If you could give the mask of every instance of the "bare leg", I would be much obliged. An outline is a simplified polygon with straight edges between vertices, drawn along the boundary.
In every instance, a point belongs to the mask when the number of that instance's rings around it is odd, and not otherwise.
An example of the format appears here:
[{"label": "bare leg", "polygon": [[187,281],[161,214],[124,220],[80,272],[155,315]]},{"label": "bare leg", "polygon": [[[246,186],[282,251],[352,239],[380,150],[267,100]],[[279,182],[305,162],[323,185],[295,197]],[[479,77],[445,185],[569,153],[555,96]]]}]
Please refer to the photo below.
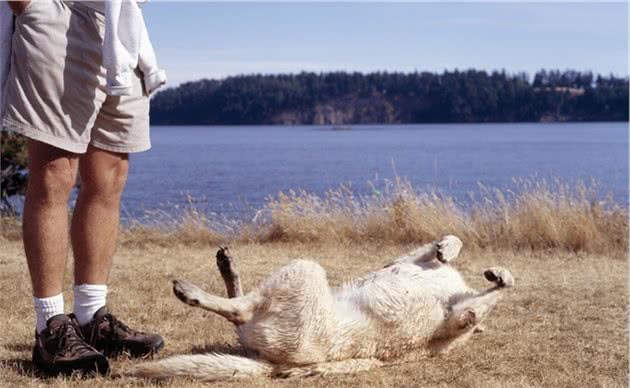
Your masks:
[{"label": "bare leg", "polygon": [[128,167],[128,159],[127,154],[120,154],[98,149],[90,146],[86,154],[82,156],[79,165],[81,180],[81,186],[73,216],[71,233],[75,262],[74,272],[75,284],[106,284],[108,279],[116,244],[119,227],[120,207],[120,198],[126,182]]},{"label": "bare leg", "polygon": [[463,245],[461,241],[458,237],[451,235],[446,235],[441,240],[426,244],[407,254],[398,258],[392,263],[386,266],[401,263],[407,263],[418,264],[431,262],[436,259],[443,263],[449,262],[455,259],[458,255]]},{"label": "bare leg", "polygon": [[191,283],[186,281],[173,280],[173,289],[175,296],[183,302],[192,306],[199,307],[213,312],[224,317],[234,324],[239,325],[245,323],[251,319],[256,308],[263,302],[261,296],[256,292],[252,292],[247,295],[230,299],[216,296],[207,293]]},{"label": "bare leg", "polygon": [[68,250],[68,201],[71,190],[75,183],[78,165],[78,155],[61,150],[40,142],[29,140],[28,144],[29,160],[29,177],[23,215],[23,237],[25,252],[31,277],[34,296],[41,298],[61,294]]},{"label": "bare leg", "polygon": [[236,268],[234,260],[227,247],[220,247],[220,248],[216,255],[217,266],[224,281],[229,299],[230,298],[241,297],[243,294],[240,280],[240,276]]}]

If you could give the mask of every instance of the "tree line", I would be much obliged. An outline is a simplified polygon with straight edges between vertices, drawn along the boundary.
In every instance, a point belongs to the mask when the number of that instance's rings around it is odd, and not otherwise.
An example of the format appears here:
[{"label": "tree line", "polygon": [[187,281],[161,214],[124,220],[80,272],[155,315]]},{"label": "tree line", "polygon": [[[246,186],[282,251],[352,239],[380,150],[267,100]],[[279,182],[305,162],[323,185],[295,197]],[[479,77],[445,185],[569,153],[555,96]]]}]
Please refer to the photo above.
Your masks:
[{"label": "tree line", "polygon": [[612,76],[595,75],[591,72],[544,70],[538,72],[531,78],[525,73],[510,74],[504,71],[489,72],[475,70],[455,71],[440,73],[420,72],[407,73],[395,72],[376,72],[372,73],[340,72],[269,75],[254,74],[229,77],[221,80],[203,80],[187,83],[160,92],[152,99],[151,122],[155,125],[308,124],[409,123],[582,121],[628,121],[628,79]]}]

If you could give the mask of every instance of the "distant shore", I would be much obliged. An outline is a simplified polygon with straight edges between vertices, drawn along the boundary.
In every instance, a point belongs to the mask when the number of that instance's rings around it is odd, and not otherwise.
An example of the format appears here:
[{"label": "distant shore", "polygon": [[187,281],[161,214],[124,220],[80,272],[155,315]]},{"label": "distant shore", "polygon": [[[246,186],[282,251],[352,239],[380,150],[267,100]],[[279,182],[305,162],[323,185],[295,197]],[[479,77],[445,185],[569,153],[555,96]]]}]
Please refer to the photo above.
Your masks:
[{"label": "distant shore", "polygon": [[264,75],[259,74],[236,76],[218,80],[203,80],[187,83],[159,92],[152,100],[151,123],[155,125],[342,125],[384,123],[391,124],[426,123],[564,122],[628,121],[628,78],[596,75],[590,72],[542,70],[531,78],[525,73],[510,74],[503,71],[488,72],[475,70],[438,73],[420,72],[409,73],[381,72],[364,74],[343,72]]},{"label": "distant shore", "polygon": [[607,123],[622,123],[627,124],[627,121],[615,120],[609,121],[525,121],[503,122],[499,121],[495,122],[472,122],[424,123],[383,123],[379,122],[369,123],[353,123],[331,124],[240,124],[216,124],[212,125],[204,124],[190,124],[182,125],[160,124],[151,124],[152,127],[204,127],[208,128],[217,127],[302,127],[319,127],[336,131],[343,131],[366,127],[406,126],[425,125],[450,125],[454,124],[463,125],[491,125],[512,124],[516,125],[523,124],[578,124],[582,123],[586,124]]}]

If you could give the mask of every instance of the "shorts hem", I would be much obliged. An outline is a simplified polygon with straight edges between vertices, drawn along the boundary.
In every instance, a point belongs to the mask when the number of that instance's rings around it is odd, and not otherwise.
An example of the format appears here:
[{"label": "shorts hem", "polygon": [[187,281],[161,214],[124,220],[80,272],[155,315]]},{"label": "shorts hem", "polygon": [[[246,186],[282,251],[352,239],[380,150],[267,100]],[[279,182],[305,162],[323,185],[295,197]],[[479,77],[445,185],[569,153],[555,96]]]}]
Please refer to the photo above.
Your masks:
[{"label": "shorts hem", "polygon": [[13,132],[18,133],[30,139],[48,144],[54,147],[73,153],[81,154],[86,153],[88,145],[69,141],[60,138],[48,133],[36,129],[32,126],[17,122],[7,117],[2,119],[2,128]]},{"label": "shorts hem", "polygon": [[89,143],[91,146],[107,151],[118,153],[135,153],[147,151],[151,148],[151,144],[145,144],[133,146],[114,146],[106,144],[97,141],[93,141]]}]

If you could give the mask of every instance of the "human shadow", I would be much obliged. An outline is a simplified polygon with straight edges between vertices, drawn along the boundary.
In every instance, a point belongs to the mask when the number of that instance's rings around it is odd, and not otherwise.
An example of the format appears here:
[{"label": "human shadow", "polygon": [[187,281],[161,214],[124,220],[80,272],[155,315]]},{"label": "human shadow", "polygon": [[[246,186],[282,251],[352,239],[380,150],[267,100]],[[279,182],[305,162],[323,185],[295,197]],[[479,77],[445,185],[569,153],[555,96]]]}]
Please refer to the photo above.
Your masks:
[{"label": "human shadow", "polygon": [[40,380],[54,379],[59,376],[63,376],[74,379],[83,380],[89,380],[95,376],[94,372],[81,374],[77,372],[72,374],[62,375],[50,374],[38,369],[30,359],[20,358],[12,358],[10,359],[4,359],[0,360],[0,370],[5,369],[11,371],[20,376],[27,377],[33,379],[42,379]]},{"label": "human shadow", "polygon": [[34,378],[41,378],[46,376],[39,371],[34,365],[30,359],[18,358],[12,358],[10,359],[4,359],[0,360],[0,369],[10,370],[19,375]]},{"label": "human shadow", "polygon": [[16,343],[12,343],[3,345],[1,346],[7,350],[17,352],[29,352],[33,349],[33,345],[28,343],[22,342],[18,342]]},{"label": "human shadow", "polygon": [[[2,348],[14,352],[27,352],[29,355],[22,358],[15,357],[15,358],[0,359],[0,370],[8,370],[20,376],[36,379],[45,379],[54,378],[57,376],[38,369],[32,361],[30,356],[32,349],[32,344],[19,342],[17,343],[13,343],[2,345]],[[79,375],[81,374],[73,374],[74,377],[82,379],[90,378],[92,374]]]}]

